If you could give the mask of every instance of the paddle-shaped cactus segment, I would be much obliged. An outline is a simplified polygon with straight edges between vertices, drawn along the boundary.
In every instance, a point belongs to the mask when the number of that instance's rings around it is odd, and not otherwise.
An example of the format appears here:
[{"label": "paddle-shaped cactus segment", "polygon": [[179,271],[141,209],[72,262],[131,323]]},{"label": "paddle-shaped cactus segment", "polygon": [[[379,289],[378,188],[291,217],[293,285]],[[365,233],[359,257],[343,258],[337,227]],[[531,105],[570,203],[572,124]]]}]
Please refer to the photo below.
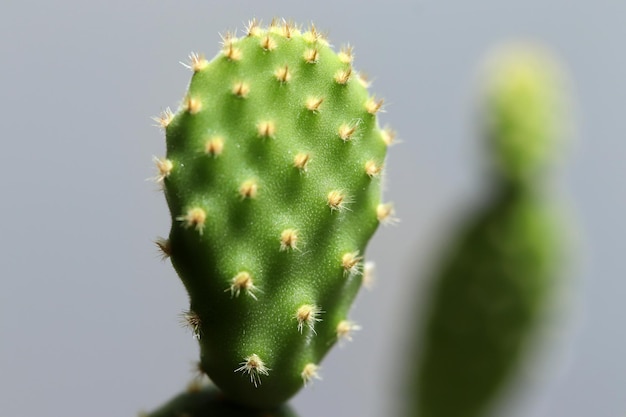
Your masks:
[{"label": "paddle-shaped cactus segment", "polygon": [[157,243],[170,258],[190,296],[190,307],[185,316],[201,346],[201,368],[230,399],[259,408],[283,403],[303,386],[318,377],[320,361],[339,338],[348,338],[357,327],[348,318],[348,310],[362,283],[366,244],[381,222],[392,220],[392,207],[381,202],[381,175],[387,149],[393,140],[393,132],[378,127],[377,116],[383,103],[368,92],[367,84],[353,67],[351,47],[336,53],[314,27],[303,33],[294,24],[273,22],[267,29],[252,21],[243,37],[224,36],[222,50],[211,62],[194,53],[188,66],[194,73],[187,93],[177,113],[165,112],[158,120],[166,131],[167,157],[155,160],[173,220],[169,238]]},{"label": "paddle-shaped cactus segment", "polygon": [[497,395],[514,372],[526,348],[540,325],[563,260],[560,224],[545,197],[543,170],[554,154],[555,134],[559,122],[556,101],[558,80],[548,62],[530,51],[517,49],[496,57],[495,67],[488,82],[485,110],[487,136],[492,146],[494,166],[490,198],[469,218],[452,243],[450,252],[443,259],[441,268],[434,281],[432,300],[425,330],[420,337],[423,342],[419,367],[415,374],[418,402],[411,414],[417,417],[473,417],[486,416]]}]

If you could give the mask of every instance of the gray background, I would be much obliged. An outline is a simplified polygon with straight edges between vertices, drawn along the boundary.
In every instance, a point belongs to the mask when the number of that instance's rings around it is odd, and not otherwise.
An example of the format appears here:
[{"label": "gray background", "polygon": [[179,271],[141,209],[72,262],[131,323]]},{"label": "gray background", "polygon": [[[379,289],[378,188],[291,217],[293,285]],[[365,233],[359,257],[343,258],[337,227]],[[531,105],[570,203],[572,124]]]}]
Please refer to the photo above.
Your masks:
[{"label": "gray background", "polygon": [[0,10],[0,114],[2,118],[0,165],[0,414],[8,416],[131,416],[141,409],[151,409],[181,389],[189,379],[197,351],[195,340],[179,326],[178,315],[186,306],[186,295],[171,266],[160,261],[151,240],[168,232],[168,215],[163,196],[145,179],[155,174],[150,157],[164,153],[164,139],[149,117],[180,100],[191,74],[178,63],[192,51],[216,54],[221,30],[242,28],[246,19],[282,16],[327,29],[335,46],[348,42],[356,46],[356,66],[375,78],[374,91],[390,102],[381,120],[397,129],[404,143],[390,150],[386,197],[396,202],[402,224],[378,231],[368,255],[378,261],[378,282],[373,292],[360,294],[352,317],[365,327],[351,344],[334,350],[321,365],[324,380],[301,392],[293,402],[303,416],[386,416],[401,408],[402,371],[414,359],[402,347],[415,322],[408,314],[419,301],[419,287],[460,206],[474,201],[481,185],[480,150],[474,124],[477,71],[488,49],[508,39],[538,40],[554,51],[570,74],[576,132],[556,181],[560,185],[555,195],[578,225],[574,240],[579,250],[555,319],[546,325],[549,340],[524,373],[530,384],[499,413],[510,416],[621,416],[626,412],[626,339],[623,321],[625,284],[624,249],[626,201],[624,186],[626,66],[624,50],[626,3],[621,1],[528,0],[520,3],[497,0],[455,1],[375,2],[233,1],[45,1],[3,0]]}]

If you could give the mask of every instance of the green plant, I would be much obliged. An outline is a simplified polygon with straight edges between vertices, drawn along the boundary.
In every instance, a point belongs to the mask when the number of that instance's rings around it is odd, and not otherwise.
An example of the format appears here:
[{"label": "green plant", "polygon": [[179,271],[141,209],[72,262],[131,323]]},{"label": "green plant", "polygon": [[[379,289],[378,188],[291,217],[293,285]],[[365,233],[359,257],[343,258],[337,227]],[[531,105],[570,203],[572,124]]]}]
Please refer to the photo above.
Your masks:
[{"label": "green plant", "polygon": [[319,362],[338,339],[349,339],[358,326],[349,319],[348,310],[368,271],[363,258],[368,241],[380,223],[393,220],[392,205],[381,203],[380,178],[387,148],[394,139],[391,130],[378,128],[377,115],[383,103],[368,93],[367,83],[352,66],[352,50],[348,46],[336,54],[313,25],[304,34],[292,23],[274,21],[265,29],[252,20],[242,38],[225,34],[221,52],[211,61],[192,53],[188,67],[194,72],[188,90],[177,112],[165,111],[158,120],[166,133],[167,155],[155,160],[171,214],[170,238],[157,241],[164,255],[170,258],[189,294],[191,304],[184,317],[200,345],[200,367],[229,399],[252,407],[265,408],[278,406],[318,376]]},{"label": "green plant", "polygon": [[512,48],[494,58],[494,65],[487,80],[483,114],[485,135],[488,140],[491,160],[489,197],[480,208],[469,216],[442,262],[430,292],[431,303],[425,328],[420,336],[424,342],[420,348],[421,356],[412,386],[417,394],[412,414],[421,417],[475,417],[487,415],[494,399],[514,373],[524,352],[539,328],[562,264],[561,228],[545,194],[546,169],[555,157],[560,108],[557,89],[559,81],[550,62],[535,50]]},{"label": "green plant", "polygon": [[[252,20],[242,38],[224,35],[222,51],[211,61],[192,53],[188,67],[194,72],[189,88],[176,114],[168,110],[157,119],[166,132],[167,156],[155,159],[172,218],[169,238],[157,242],[165,257],[170,258],[189,294],[191,304],[183,317],[201,346],[199,369],[217,385],[193,386],[149,415],[153,417],[247,416],[260,417],[296,415],[284,402],[318,376],[320,360],[339,339],[349,339],[358,326],[348,318],[349,307],[369,272],[363,257],[368,241],[380,223],[394,221],[392,205],[380,202],[380,178],[387,148],[394,141],[393,131],[379,128],[377,117],[383,103],[368,93],[366,81],[352,68],[352,50],[346,47],[336,54],[313,26],[304,33],[291,23],[274,21],[265,29]],[[560,111],[558,77],[546,57],[527,49],[515,49],[497,57],[487,80],[482,117],[490,157],[488,198],[465,219],[434,277],[424,327],[419,329],[409,378],[411,414],[420,417],[476,417],[489,415],[491,405],[514,373],[542,320],[563,258],[561,231],[545,195],[544,178],[556,152]]]},{"label": "green plant", "polygon": [[[230,401],[224,396],[222,392],[213,385],[204,385],[192,383],[186,390],[176,396],[153,412],[149,414],[149,417],[208,417],[212,416],[219,417],[297,417],[297,414],[287,405],[282,405],[269,409],[257,409],[245,407]],[[146,413],[139,416],[144,417],[148,416]]]}]

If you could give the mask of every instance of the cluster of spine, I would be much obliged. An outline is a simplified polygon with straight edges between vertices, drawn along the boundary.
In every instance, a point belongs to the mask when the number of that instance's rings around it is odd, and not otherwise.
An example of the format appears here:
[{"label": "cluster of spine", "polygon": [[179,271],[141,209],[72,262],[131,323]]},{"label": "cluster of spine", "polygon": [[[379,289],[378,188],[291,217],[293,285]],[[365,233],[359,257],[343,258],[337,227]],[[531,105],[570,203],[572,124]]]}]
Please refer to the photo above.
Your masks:
[{"label": "cluster of spine", "polygon": [[491,146],[492,155],[490,196],[480,208],[466,219],[435,277],[429,314],[424,333],[418,337],[423,343],[415,384],[417,402],[411,414],[417,417],[476,417],[488,415],[494,400],[518,367],[524,352],[540,327],[562,260],[561,254],[560,229],[544,193],[545,169],[554,154],[559,111],[557,86],[559,82],[549,61],[532,50],[517,47],[495,55],[493,68],[487,81],[485,99],[485,135]]},{"label": "cluster of spine", "polygon": [[211,61],[193,53],[187,66],[194,72],[189,89],[176,113],[166,110],[157,120],[166,133],[167,156],[155,159],[158,172],[156,180],[162,184],[173,219],[169,238],[156,241],[164,256],[170,258],[190,296],[190,308],[183,316],[201,347],[200,367],[230,398],[258,408],[280,404],[318,376],[320,360],[337,340],[349,340],[359,327],[346,317],[358,289],[369,280],[371,265],[362,258],[368,241],[380,223],[394,222],[393,205],[380,201],[382,172],[387,148],[394,140],[394,131],[380,128],[376,119],[384,102],[369,94],[367,81],[352,67],[353,53],[349,46],[335,53],[324,36],[312,25],[305,33],[292,23],[274,21],[265,29],[252,20],[241,39],[229,34],[223,37],[222,51]]}]

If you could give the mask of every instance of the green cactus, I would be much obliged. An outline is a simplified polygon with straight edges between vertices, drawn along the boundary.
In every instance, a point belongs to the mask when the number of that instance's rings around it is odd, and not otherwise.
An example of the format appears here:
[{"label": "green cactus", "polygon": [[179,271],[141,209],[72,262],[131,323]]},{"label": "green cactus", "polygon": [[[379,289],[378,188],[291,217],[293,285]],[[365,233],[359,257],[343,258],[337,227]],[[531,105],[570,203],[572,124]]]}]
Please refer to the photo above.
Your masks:
[{"label": "green cactus", "polygon": [[149,414],[144,413],[140,413],[139,417],[207,417],[211,416],[220,417],[297,417],[297,414],[290,406],[284,405],[268,410],[262,410],[247,408],[231,402],[212,384],[206,385],[202,385],[193,383],[183,392],[179,394],[163,405]]},{"label": "green cactus", "polygon": [[544,177],[546,164],[554,158],[556,132],[559,122],[557,92],[558,79],[547,60],[530,49],[515,49],[497,57],[488,81],[485,105],[485,129],[492,153],[492,178],[490,198],[466,223],[443,261],[441,269],[435,278],[426,326],[423,334],[420,359],[413,387],[417,386],[417,396],[412,415],[423,417],[474,417],[487,415],[495,397],[513,373],[541,322],[557,277],[562,259],[562,244],[557,220],[544,195]]},{"label": "green cactus", "polygon": [[156,242],[169,258],[189,293],[190,305],[185,317],[201,347],[200,367],[228,397],[248,406],[263,408],[281,404],[318,376],[320,360],[339,339],[349,339],[358,326],[348,318],[349,308],[365,278],[364,252],[368,241],[381,222],[393,221],[392,205],[381,203],[381,175],[387,148],[393,141],[394,132],[379,127],[377,116],[383,102],[368,93],[367,83],[352,66],[352,49],[347,47],[336,53],[313,25],[305,33],[292,23],[274,21],[265,29],[252,20],[243,37],[223,36],[223,49],[211,62],[194,53],[188,66],[194,72],[188,90],[177,113],[166,111],[157,119],[166,132],[167,156],[155,160],[173,220],[169,237]]},{"label": "green cactus", "polygon": [[495,55],[492,64],[493,68],[488,71],[491,75],[487,82],[485,94],[484,128],[491,150],[490,154],[494,171],[494,177],[502,179],[512,185],[516,183],[528,188],[536,188],[541,185],[546,168],[553,162],[562,132],[563,121],[560,117],[563,105],[560,98],[559,86],[561,82],[559,72],[544,52],[516,49],[505,56]]}]

